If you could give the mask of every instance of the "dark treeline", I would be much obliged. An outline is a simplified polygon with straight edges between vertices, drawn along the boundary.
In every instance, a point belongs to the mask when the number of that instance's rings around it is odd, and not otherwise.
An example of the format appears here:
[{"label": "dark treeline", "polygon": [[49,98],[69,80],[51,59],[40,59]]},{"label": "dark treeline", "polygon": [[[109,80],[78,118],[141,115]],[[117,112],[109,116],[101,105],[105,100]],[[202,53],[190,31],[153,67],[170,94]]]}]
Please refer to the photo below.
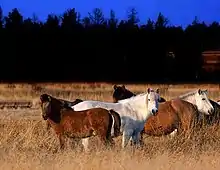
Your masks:
[{"label": "dark treeline", "polygon": [[208,80],[207,77],[217,80],[218,77],[211,75],[205,75],[202,69],[202,60],[201,53],[206,50],[211,50],[218,49],[220,44],[220,26],[218,22],[214,22],[208,25],[200,21],[195,17],[195,20],[184,29],[179,26],[173,26],[169,24],[169,19],[160,13],[155,21],[148,19],[144,25],[140,25],[137,11],[133,8],[127,11],[127,20],[118,20],[113,10],[110,13],[110,17],[105,17],[101,9],[96,8],[84,18],[73,8],[66,11],[61,15],[49,14],[45,22],[39,21],[35,15],[31,18],[26,18],[15,8],[4,17],[2,9],[0,11],[0,26],[1,56],[0,79],[6,81],[6,80],[51,81],[62,81],[66,80],[73,81],[77,81],[81,80],[86,81],[139,81],[168,82]]}]

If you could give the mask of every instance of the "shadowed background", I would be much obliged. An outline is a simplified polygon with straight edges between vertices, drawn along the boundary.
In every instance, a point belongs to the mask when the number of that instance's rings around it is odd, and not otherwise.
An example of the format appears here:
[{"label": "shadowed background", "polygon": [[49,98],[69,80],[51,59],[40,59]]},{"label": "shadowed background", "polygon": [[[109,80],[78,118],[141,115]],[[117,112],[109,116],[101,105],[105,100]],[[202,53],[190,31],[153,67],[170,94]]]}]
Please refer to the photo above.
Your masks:
[{"label": "shadowed background", "polygon": [[[210,64],[206,64],[202,55],[203,51],[212,51],[220,49],[219,37],[220,39],[219,9],[217,1],[178,1],[178,3],[174,1],[165,2],[159,1],[128,1],[124,2],[104,1],[94,1],[90,3],[87,1],[74,2],[70,1],[38,1],[34,2],[22,1],[4,1],[1,4],[0,16],[0,33],[2,44],[2,63],[4,63],[0,69],[0,80],[10,81],[68,81],[131,82],[166,83],[176,82],[180,83],[193,82],[218,82],[220,73],[220,51],[217,55],[212,53],[209,57],[215,57],[214,61]],[[4,16],[1,15],[3,9]]]}]

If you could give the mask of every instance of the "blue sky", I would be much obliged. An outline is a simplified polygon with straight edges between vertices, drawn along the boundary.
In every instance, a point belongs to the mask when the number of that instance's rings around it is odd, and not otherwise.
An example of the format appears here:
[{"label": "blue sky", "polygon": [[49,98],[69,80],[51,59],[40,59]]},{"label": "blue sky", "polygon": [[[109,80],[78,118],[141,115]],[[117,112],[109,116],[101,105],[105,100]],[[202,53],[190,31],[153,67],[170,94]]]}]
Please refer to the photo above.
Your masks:
[{"label": "blue sky", "polygon": [[185,26],[190,23],[191,23],[195,16],[197,15],[199,19],[209,23],[213,21],[217,21],[220,22],[220,0],[144,0],[94,0],[35,0],[1,0],[1,5],[4,11],[5,16],[12,8],[18,8],[21,13],[26,17],[30,16],[34,13],[38,16],[40,20],[45,20],[45,19],[49,13],[62,14],[66,9],[75,7],[77,11],[79,11],[82,16],[86,16],[90,12],[96,7],[101,8],[107,17],[111,8],[116,12],[116,16],[120,19],[126,19],[126,10],[129,8],[134,7],[137,9],[141,23],[145,23],[148,18],[154,19],[155,20],[159,12],[162,12],[165,16],[169,18],[171,24],[176,25],[180,25]]}]

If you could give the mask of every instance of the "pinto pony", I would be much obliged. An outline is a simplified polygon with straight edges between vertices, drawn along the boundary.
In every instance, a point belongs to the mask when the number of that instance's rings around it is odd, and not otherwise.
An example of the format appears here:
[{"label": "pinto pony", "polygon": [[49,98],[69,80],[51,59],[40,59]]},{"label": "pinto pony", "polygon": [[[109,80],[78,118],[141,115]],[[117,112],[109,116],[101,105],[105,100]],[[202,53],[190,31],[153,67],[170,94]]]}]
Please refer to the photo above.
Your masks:
[{"label": "pinto pony", "polygon": [[207,96],[208,92],[209,91],[205,90],[197,89],[199,90],[195,90],[179,96],[177,97],[179,98],[186,101],[191,103],[197,106],[197,107],[199,111],[200,112],[206,115],[210,115],[214,112],[214,108]]},{"label": "pinto pony", "polygon": [[[95,108],[99,107],[107,109],[112,109],[117,112],[120,116],[121,120],[121,133],[123,134],[122,139],[122,148],[125,148],[130,140],[131,139],[133,143],[139,145],[140,143],[140,133],[143,129],[145,123],[151,115],[156,115],[158,111],[158,104],[159,94],[157,93],[153,90],[149,88],[146,93],[143,93],[132,97],[127,99],[121,100],[117,103],[106,102],[98,101],[87,100],[73,106],[71,107],[75,110],[79,110],[77,111],[88,109]],[[87,139],[83,139],[82,143],[86,148],[88,145],[88,141]]]},{"label": "pinto pony", "polygon": [[41,106],[42,116],[44,120],[47,120],[50,125],[54,130],[58,137],[59,138],[60,148],[62,151],[64,148],[64,141],[65,137],[76,139],[86,138],[93,136],[98,136],[101,140],[106,146],[114,144],[112,138],[111,129],[114,128],[114,136],[120,135],[120,117],[116,112],[112,110],[108,110],[101,108],[97,108],[89,109],[81,111],[74,111],[72,108],[65,105],[62,102],[51,96],[42,95],[40,96],[41,102]]},{"label": "pinto pony", "polygon": [[146,124],[142,133],[153,136],[159,136],[171,134],[173,132],[180,134],[187,135],[189,134],[191,130],[195,127],[198,121],[199,114],[198,110],[196,106],[186,101],[179,99],[172,99],[174,100],[167,101],[163,103],[160,103],[158,114],[154,117],[150,117]]}]

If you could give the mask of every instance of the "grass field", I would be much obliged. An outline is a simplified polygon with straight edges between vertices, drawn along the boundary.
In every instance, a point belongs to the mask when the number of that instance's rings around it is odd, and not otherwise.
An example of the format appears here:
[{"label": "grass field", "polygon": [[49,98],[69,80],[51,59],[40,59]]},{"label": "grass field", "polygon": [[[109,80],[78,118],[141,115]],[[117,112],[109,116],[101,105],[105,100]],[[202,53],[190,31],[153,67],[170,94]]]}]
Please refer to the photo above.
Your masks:
[{"label": "grass field", "polygon": [[[187,140],[179,138],[171,139],[167,137],[153,137],[145,136],[145,142],[146,146],[143,149],[133,150],[129,148],[124,151],[120,150],[121,136],[115,139],[117,144],[114,150],[109,151],[103,150],[99,148],[99,141],[95,137],[91,139],[90,153],[83,153],[80,146],[73,148],[69,140],[67,148],[63,153],[53,153],[53,149],[58,146],[58,142],[52,130],[49,134],[45,131],[45,122],[41,119],[38,101],[40,93],[47,93],[57,97],[69,100],[74,100],[74,98],[99,100],[104,101],[112,101],[112,89],[113,84],[101,83],[90,83],[54,84],[49,84],[0,84],[0,100],[31,100],[34,104],[34,109],[26,109],[8,110],[6,109],[0,110],[0,169],[14,169],[18,170],[35,169],[68,169],[83,169],[88,170],[99,169],[103,170],[108,169],[115,170],[119,170],[123,169],[128,170],[132,169],[141,170],[151,169],[154,170],[161,169],[166,170],[170,169],[187,170],[192,169],[197,170],[210,169],[220,169],[220,128],[216,126],[210,127],[207,129],[202,129],[195,134],[193,139]],[[180,94],[199,88],[209,90],[209,97],[215,100],[220,99],[219,90],[219,85],[204,84],[202,85],[147,85],[130,84],[125,87],[136,93],[140,93],[146,91],[147,87],[155,88],[159,87],[161,92],[161,96],[168,100]]]}]

